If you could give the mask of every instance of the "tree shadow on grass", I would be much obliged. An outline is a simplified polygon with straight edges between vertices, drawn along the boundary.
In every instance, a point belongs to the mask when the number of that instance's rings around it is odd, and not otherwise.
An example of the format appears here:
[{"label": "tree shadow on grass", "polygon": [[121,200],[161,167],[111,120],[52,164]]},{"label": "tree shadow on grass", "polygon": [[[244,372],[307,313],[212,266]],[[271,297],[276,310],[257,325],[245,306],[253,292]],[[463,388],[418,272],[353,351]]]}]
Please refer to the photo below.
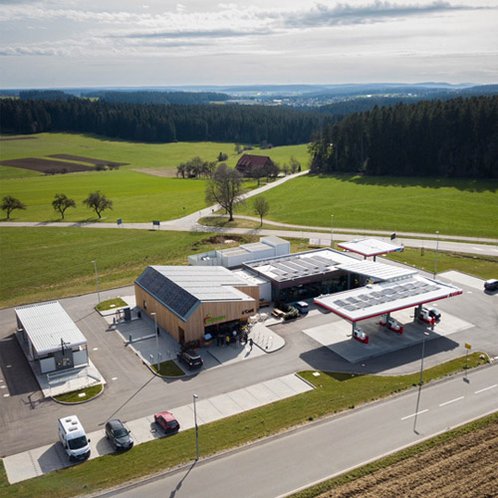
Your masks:
[{"label": "tree shadow on grass", "polygon": [[476,192],[498,192],[498,179],[483,179],[461,178],[427,177],[368,176],[359,174],[339,174],[337,175],[318,175],[319,178],[331,178],[342,182],[353,183],[357,185],[379,186],[390,187],[418,187],[434,189],[445,188],[453,188],[461,191]]}]

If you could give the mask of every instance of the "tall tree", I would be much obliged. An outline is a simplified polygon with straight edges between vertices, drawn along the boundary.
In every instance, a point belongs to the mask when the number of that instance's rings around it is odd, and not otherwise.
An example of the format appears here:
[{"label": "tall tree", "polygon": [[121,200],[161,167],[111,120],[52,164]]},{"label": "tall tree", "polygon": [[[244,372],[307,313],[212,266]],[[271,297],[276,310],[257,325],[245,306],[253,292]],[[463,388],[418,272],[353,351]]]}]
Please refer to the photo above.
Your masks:
[{"label": "tall tree", "polygon": [[242,177],[238,171],[230,168],[224,162],[217,167],[212,176],[207,183],[206,192],[206,199],[208,203],[218,203],[226,212],[229,216],[229,221],[233,221],[233,212],[236,205],[242,201],[241,196],[243,192],[242,185]]},{"label": "tall tree", "polygon": [[17,209],[20,210],[25,210],[26,206],[19,200],[9,195],[3,197],[0,207],[1,210],[6,211],[7,217],[5,218],[10,219],[11,212]]},{"label": "tall tree", "polygon": [[65,194],[55,194],[54,200],[52,201],[52,205],[55,211],[58,211],[60,214],[62,219],[64,219],[65,211],[70,207],[76,208],[76,202],[72,199],[68,198]]},{"label": "tall tree", "polygon": [[263,217],[267,214],[268,214],[270,207],[268,202],[266,198],[262,197],[256,197],[253,203],[253,207],[254,211],[260,218],[260,226],[262,226],[263,222]]},{"label": "tall tree", "polygon": [[90,208],[94,210],[100,219],[101,218],[101,214],[104,210],[108,209],[112,209],[112,201],[108,199],[104,194],[100,193],[100,191],[95,191],[97,192],[90,193],[86,199],[82,202]]}]

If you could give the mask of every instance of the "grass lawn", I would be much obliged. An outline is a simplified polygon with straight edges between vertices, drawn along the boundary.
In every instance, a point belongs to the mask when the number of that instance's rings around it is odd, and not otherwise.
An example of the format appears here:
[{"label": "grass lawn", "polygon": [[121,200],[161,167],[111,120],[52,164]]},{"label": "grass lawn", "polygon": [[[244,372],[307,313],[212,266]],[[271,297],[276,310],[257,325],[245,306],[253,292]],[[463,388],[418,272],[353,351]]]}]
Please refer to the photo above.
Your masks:
[{"label": "grass lawn", "polygon": [[185,375],[184,371],[173,361],[169,360],[170,361],[164,361],[159,364],[159,370],[157,369],[157,365],[153,363],[151,366],[153,370],[157,372],[160,375],[168,377],[180,377]]},{"label": "grass lawn", "polygon": [[105,311],[121,307],[123,307],[127,306],[127,304],[122,298],[118,297],[117,298],[109,299],[99,303],[95,308],[99,311]]},{"label": "grass lawn", "polygon": [[[437,273],[441,273],[450,270],[457,270],[486,280],[490,278],[494,275],[498,275],[498,257],[448,252],[439,252],[437,255]],[[386,256],[387,259],[407,264],[430,273],[434,272],[436,253],[432,250],[425,250],[406,248],[400,253],[393,253]]]},{"label": "grass lawn", "polygon": [[[200,427],[199,436],[202,442],[202,456],[206,456],[253,441],[327,415],[352,408],[366,402],[381,398],[410,388],[418,383],[418,373],[401,376],[391,376],[349,375],[323,372],[319,377],[314,377],[312,371],[302,372],[303,376],[317,387],[312,391],[212,423]],[[112,454],[14,485],[8,485],[5,476],[0,474],[0,495],[4,497],[20,497],[49,496],[56,498],[90,493],[96,490],[112,486],[194,460],[195,453],[195,431],[191,429],[170,437],[138,445],[132,451],[121,454]],[[463,357],[424,371],[426,382],[462,370],[465,364]],[[482,363],[477,352],[469,356],[469,365],[475,366]]]},{"label": "grass lawn", "polygon": [[[428,233],[438,231],[442,234],[497,238],[498,200],[498,181],[451,179],[340,176],[330,177],[309,176],[296,179],[262,194],[269,202],[270,210],[265,219],[300,225],[331,227],[331,214],[334,228],[356,228]],[[251,202],[237,210],[237,214],[254,215]]]},{"label": "grass lawn", "polygon": [[67,403],[75,403],[75,404],[90,400],[98,395],[103,391],[104,387],[101,383],[100,385],[93,386],[79,390],[68,393],[62,394],[54,397],[55,400]]},{"label": "grass lawn", "polygon": [[[146,222],[154,219],[165,220],[179,217],[205,207],[205,180],[175,178],[177,164],[198,155],[213,162],[221,151],[229,155],[228,163],[235,166],[239,156],[235,155],[234,144],[209,142],[158,144],[147,144],[105,139],[74,134],[52,134],[44,133],[27,140],[2,141],[0,160],[28,157],[43,157],[52,154],[68,154],[129,163],[118,170],[108,171],[93,171],[60,175],[42,175],[30,170],[5,166],[0,166],[0,197],[11,195],[21,200],[28,208],[24,211],[13,211],[11,218],[16,221],[58,221],[60,216],[52,209],[51,203],[56,193],[63,193],[76,201],[77,207],[66,210],[65,221],[84,221],[97,219],[96,214],[81,203],[91,191],[100,190],[113,202],[113,210],[104,212],[104,221],[114,221],[120,217],[126,222]],[[307,145],[296,145],[251,152],[269,154],[281,163],[288,162],[291,156],[295,156],[304,164],[307,160]],[[144,168],[156,171],[169,171],[168,176],[159,176],[142,173]],[[254,188],[255,181],[247,185]]]},{"label": "grass lawn", "polygon": [[[95,291],[95,275],[92,260],[96,260],[97,264],[101,290],[133,284],[134,279],[150,264],[187,264],[187,255],[223,247],[231,247],[226,244],[209,242],[211,235],[199,233],[115,229],[49,228],[0,228],[0,256],[2,263],[0,270],[0,306],[4,307],[86,293]],[[253,241],[255,238],[247,237],[241,241]],[[233,242],[232,246],[242,242]]]}]

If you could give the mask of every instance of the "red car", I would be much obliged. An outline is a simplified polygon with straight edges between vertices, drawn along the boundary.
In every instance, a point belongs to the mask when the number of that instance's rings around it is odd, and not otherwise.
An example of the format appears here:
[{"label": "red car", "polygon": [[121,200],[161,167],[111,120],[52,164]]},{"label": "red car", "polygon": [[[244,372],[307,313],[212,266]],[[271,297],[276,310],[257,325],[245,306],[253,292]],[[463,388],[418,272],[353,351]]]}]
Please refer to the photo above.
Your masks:
[{"label": "red car", "polygon": [[180,425],[172,413],[168,411],[162,411],[154,414],[154,420],[157,425],[167,434],[173,434],[178,432],[180,428]]},{"label": "red car", "polygon": [[390,317],[383,316],[380,321],[379,324],[386,327],[390,330],[399,334],[402,334],[404,329],[402,325],[396,320],[394,318]]}]

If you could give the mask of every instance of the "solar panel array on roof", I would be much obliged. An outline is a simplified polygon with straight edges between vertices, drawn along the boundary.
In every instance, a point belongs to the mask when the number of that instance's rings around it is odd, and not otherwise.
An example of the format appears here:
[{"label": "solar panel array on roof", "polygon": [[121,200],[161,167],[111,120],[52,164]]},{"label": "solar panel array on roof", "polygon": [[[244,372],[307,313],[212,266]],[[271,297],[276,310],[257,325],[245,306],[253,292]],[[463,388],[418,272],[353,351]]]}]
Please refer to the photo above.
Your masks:
[{"label": "solar panel array on roof", "polygon": [[189,312],[195,305],[199,303],[198,299],[152,267],[149,267],[137,278],[136,283],[182,318],[186,318]]},{"label": "solar panel array on roof", "polygon": [[357,296],[333,301],[333,304],[349,311],[353,311],[367,308],[381,304],[409,297],[428,293],[439,289],[438,285],[432,285],[428,282],[416,281],[412,281],[409,283],[396,285],[392,287],[387,287],[378,291],[374,291],[367,294],[362,294]]}]

